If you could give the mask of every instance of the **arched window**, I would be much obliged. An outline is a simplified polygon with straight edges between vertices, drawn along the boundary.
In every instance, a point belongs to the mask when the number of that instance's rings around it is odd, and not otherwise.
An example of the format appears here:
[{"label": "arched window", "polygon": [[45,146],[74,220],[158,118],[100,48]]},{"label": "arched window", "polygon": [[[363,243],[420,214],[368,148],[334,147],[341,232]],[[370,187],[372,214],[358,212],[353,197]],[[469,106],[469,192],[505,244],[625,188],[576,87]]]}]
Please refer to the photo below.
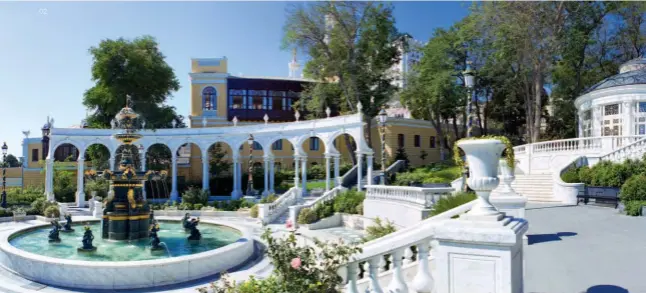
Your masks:
[{"label": "arched window", "polygon": [[217,100],[216,102],[217,93],[216,89],[214,87],[209,86],[205,88],[204,88],[202,92],[202,96],[203,108],[205,110],[217,110]]}]

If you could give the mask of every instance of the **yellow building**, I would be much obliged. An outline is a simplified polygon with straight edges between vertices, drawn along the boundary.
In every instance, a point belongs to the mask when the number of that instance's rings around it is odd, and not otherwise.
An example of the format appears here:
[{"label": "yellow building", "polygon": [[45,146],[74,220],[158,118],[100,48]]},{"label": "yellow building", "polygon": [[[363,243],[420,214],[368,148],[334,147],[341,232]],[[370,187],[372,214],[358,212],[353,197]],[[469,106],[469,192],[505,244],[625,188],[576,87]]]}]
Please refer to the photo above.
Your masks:
[{"label": "yellow building", "polygon": [[[261,77],[234,75],[228,72],[228,59],[224,58],[197,58],[191,60],[190,85],[190,112],[187,125],[191,128],[216,127],[228,127],[236,125],[265,123],[265,117],[268,123],[304,120],[307,113],[302,110],[297,111],[293,106],[300,98],[305,85],[316,81],[294,77],[294,59],[290,65],[290,77]],[[417,166],[440,160],[439,146],[434,129],[428,121],[407,118],[390,110],[390,116],[387,121],[385,139],[387,158],[393,158],[398,149],[403,149],[407,155],[411,166]],[[47,136],[35,138],[24,138],[23,146],[24,185],[43,185],[45,176],[41,171],[43,166],[42,161],[47,155]],[[188,145],[180,150],[178,162],[178,175],[181,181],[199,181],[202,177],[202,169],[200,149],[193,145]],[[277,170],[293,168],[293,146],[284,139],[273,144],[272,148]],[[303,149],[307,152],[308,166],[324,164],[324,145],[315,136],[304,142]],[[72,161],[62,167],[72,171],[76,170],[75,161],[79,154],[75,147],[65,143],[52,152],[55,161],[62,161],[70,157]],[[381,162],[381,147],[379,127],[377,121],[373,120],[369,131],[376,165]],[[342,155],[342,162],[352,163],[344,138],[336,138],[335,145]],[[231,147],[223,144],[221,149],[225,153],[224,160],[231,158]],[[252,155],[257,158],[263,157],[264,151],[257,144]],[[250,146],[244,145],[241,149],[241,154],[248,154]],[[335,109],[331,109],[329,115],[334,116],[339,115]],[[242,168],[247,169],[247,160],[243,159]],[[43,133],[47,132],[49,120],[43,128]]]}]

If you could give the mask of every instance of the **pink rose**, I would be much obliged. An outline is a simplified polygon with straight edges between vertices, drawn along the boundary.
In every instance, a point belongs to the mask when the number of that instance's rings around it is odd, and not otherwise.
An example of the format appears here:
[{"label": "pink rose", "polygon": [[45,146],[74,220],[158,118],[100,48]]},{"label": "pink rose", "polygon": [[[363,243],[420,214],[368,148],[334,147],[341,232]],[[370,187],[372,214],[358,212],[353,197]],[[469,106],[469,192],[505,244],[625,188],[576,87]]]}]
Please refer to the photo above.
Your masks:
[{"label": "pink rose", "polygon": [[292,222],[289,218],[286,222],[286,228],[292,228],[293,224],[292,226]]},{"label": "pink rose", "polygon": [[301,260],[298,256],[297,258],[295,258],[291,260],[291,264],[292,268],[297,269],[299,269],[302,263],[301,264]]}]

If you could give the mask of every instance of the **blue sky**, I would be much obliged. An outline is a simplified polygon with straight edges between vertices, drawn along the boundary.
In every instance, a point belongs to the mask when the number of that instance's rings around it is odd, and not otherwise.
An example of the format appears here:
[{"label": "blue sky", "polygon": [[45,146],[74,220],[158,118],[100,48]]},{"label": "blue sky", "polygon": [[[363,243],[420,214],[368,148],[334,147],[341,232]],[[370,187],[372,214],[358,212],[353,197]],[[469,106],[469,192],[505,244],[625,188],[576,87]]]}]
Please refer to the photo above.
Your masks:
[{"label": "blue sky", "polygon": [[[10,148],[9,153],[21,156],[22,130],[31,130],[30,138],[38,136],[48,114],[53,116],[57,127],[77,126],[87,113],[81,103],[84,91],[93,86],[90,76],[92,60],[87,50],[104,39],[121,37],[132,38],[146,34],[154,36],[183,87],[168,101],[184,116],[188,115],[189,97],[187,74],[190,70],[190,58],[228,56],[230,74],[286,76],[290,52],[279,50],[287,2],[137,2],[133,3],[113,2],[22,2],[0,2],[0,141],[6,141]],[[469,2],[394,2],[397,28],[422,41],[428,40],[434,28],[450,26],[468,13]]]}]

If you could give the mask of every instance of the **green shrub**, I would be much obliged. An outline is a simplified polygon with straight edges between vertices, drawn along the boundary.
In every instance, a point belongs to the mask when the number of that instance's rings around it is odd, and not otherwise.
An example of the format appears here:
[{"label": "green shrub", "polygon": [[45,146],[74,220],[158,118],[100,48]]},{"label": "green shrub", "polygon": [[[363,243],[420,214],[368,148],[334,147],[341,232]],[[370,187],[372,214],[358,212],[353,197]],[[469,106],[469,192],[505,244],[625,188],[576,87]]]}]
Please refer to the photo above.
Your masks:
[{"label": "green shrub", "polygon": [[630,201],[637,201],[646,200],[646,175],[640,174],[631,177],[624,183],[621,189],[620,194],[620,198],[622,202],[626,203]]},{"label": "green shrub", "polygon": [[91,196],[92,192],[96,192],[96,195],[105,198],[107,197],[109,190],[109,181],[101,177],[97,177],[96,179],[87,180],[84,186],[85,191],[86,195]]},{"label": "green shrub", "polygon": [[54,173],[54,191],[55,197],[57,202],[75,202],[76,184],[76,178],[75,174],[69,171],[63,170],[56,170]]},{"label": "green shrub", "polygon": [[462,170],[460,167],[441,162],[428,165],[428,166],[416,168],[408,171],[409,172],[398,173],[394,176],[393,185],[406,186],[410,185],[412,183],[422,184],[423,183],[429,184],[434,183],[449,183],[462,176]]},{"label": "green shrub", "polygon": [[323,219],[329,217],[333,215],[335,211],[334,206],[334,201],[329,200],[319,204],[315,206],[313,210],[315,211],[318,218],[319,219]]},{"label": "green shrub", "polygon": [[199,203],[197,203],[193,205],[193,209],[196,210],[201,210],[203,208],[203,204]]},{"label": "green shrub", "polygon": [[253,206],[255,204],[242,199],[236,199],[238,200],[220,201],[214,201],[213,206],[218,209],[220,210],[229,211],[236,211],[240,209],[241,208],[249,208]]},{"label": "green shrub", "polygon": [[33,212],[39,215],[44,215],[47,208],[51,206],[56,206],[54,207],[58,208],[58,205],[55,203],[47,201],[44,197],[43,198],[39,198],[32,202],[31,204],[31,208]]},{"label": "green shrub", "polygon": [[581,181],[579,177],[579,168],[570,168],[565,172],[561,175],[561,177],[562,181],[566,183],[580,183]]},{"label": "green shrub", "polygon": [[51,205],[47,207],[44,212],[44,216],[48,218],[60,218],[60,211],[58,206],[56,205]]},{"label": "green shrub", "polygon": [[308,168],[307,173],[308,179],[312,179],[316,180],[317,179],[321,179],[325,178],[325,170],[324,166],[320,165],[313,165]]},{"label": "green shrub", "polygon": [[313,209],[307,208],[303,208],[299,213],[299,215],[297,221],[300,224],[310,224],[315,222],[319,220],[318,216],[317,218],[317,213]]},{"label": "green shrub", "polygon": [[595,165],[591,168],[584,167],[579,170],[579,177],[582,183],[593,186],[616,187],[620,187],[633,175],[644,173],[646,170],[646,165],[641,161],[631,160],[627,160],[622,163],[616,163],[607,161],[603,161]]},{"label": "green shrub", "polygon": [[349,190],[338,195],[334,198],[334,202],[333,206],[335,212],[345,213],[352,214],[358,214],[357,207],[362,204],[365,198],[365,192],[359,192],[353,189],[354,190]]},{"label": "green shrub", "polygon": [[258,205],[255,205],[251,207],[249,213],[250,213],[250,217],[254,218],[258,218],[259,212],[258,207],[259,209]]},{"label": "green shrub", "polygon": [[453,195],[445,196],[441,197],[432,207],[431,216],[434,216],[462,205],[472,201],[478,197],[473,193],[468,193],[460,192]]},{"label": "green shrub", "polygon": [[43,188],[39,188],[28,186],[23,189],[17,188],[8,189],[6,192],[7,194],[7,201],[8,205],[27,205],[31,204],[35,200],[40,198],[45,199],[44,192]]},{"label": "green shrub", "polygon": [[193,210],[193,204],[187,202],[183,202],[179,205],[178,209],[181,210]]},{"label": "green shrub", "polygon": [[629,201],[624,203],[625,208],[624,210],[626,214],[626,215],[633,216],[640,216],[641,214],[641,208],[642,206],[646,206],[646,201],[642,200],[632,200],[634,201]]},{"label": "green shrub", "polygon": [[189,187],[187,191],[183,194],[181,199],[182,203],[199,204],[206,205],[208,202],[209,192],[205,190],[200,189],[202,188]]},{"label": "green shrub", "polygon": [[274,194],[270,194],[269,196],[262,198],[259,202],[259,203],[264,204],[269,203],[273,203],[278,197]]},{"label": "green shrub", "polygon": [[363,202],[361,203],[358,205],[357,204],[356,210],[356,214],[363,215]]},{"label": "green shrub", "polygon": [[363,239],[365,242],[373,240],[387,235],[396,231],[396,229],[392,222],[387,219],[385,223],[378,217],[373,221],[375,221],[374,225],[369,226],[366,228],[366,232],[367,236]]}]

